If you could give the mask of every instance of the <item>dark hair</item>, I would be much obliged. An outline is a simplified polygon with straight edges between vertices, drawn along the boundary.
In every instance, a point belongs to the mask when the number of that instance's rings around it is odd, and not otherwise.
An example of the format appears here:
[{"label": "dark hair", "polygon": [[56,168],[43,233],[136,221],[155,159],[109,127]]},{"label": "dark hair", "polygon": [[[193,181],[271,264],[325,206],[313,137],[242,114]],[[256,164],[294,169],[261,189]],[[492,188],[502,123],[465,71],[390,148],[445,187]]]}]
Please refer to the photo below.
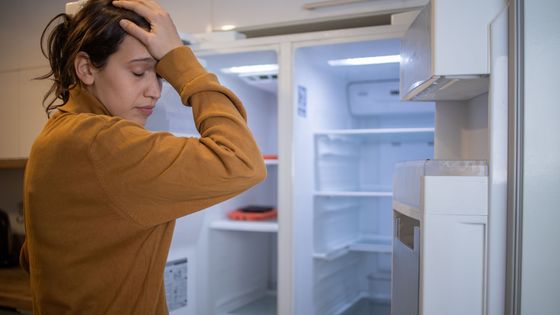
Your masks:
[{"label": "dark hair", "polygon": [[[63,13],[56,16],[48,23],[41,36],[41,49],[43,54],[49,61],[51,69],[48,73],[36,79],[47,79],[52,77],[53,83],[43,99],[43,105],[48,116],[56,108],[67,103],[70,94],[69,90],[79,83],[74,67],[74,60],[80,50],[87,53],[94,67],[103,68],[106,64],[108,57],[116,51],[127,33],[119,25],[120,19],[128,19],[146,30],[150,30],[150,25],[144,18],[132,11],[112,6],[112,0],[88,0],[74,17]],[[45,37],[51,27],[53,28],[49,35],[45,43]],[[62,104],[55,104],[57,99],[61,100]]]}]

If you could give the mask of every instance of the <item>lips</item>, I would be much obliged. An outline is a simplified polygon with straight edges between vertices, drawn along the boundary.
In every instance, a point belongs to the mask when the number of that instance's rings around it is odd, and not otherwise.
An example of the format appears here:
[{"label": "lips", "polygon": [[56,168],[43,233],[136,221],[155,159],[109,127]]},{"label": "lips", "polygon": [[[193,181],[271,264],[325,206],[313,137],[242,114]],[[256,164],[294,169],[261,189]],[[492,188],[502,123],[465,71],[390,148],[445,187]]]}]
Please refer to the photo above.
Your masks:
[{"label": "lips", "polygon": [[146,116],[150,116],[152,114],[154,107],[155,106],[144,106],[142,107],[137,107],[137,108],[142,114]]}]

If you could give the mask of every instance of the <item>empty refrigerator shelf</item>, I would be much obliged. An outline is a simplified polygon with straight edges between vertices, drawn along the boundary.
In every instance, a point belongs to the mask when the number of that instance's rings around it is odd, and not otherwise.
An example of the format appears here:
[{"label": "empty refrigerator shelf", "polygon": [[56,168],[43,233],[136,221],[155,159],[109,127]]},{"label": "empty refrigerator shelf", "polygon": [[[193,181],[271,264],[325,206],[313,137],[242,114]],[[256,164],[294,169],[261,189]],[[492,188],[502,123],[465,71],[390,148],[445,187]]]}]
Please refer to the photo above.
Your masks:
[{"label": "empty refrigerator shelf", "polygon": [[433,141],[434,133],[434,128],[378,128],[374,129],[342,129],[322,130],[314,132],[316,136],[324,136],[339,137],[344,136],[344,139],[361,140],[368,141],[368,140],[391,141],[424,141],[429,142]]},{"label": "empty refrigerator shelf", "polygon": [[314,194],[316,196],[322,196],[343,197],[392,197],[392,192],[388,191],[315,191]]},{"label": "empty refrigerator shelf", "polygon": [[275,294],[271,293],[263,296],[243,306],[232,311],[225,313],[228,315],[273,315],[277,314],[277,298]]},{"label": "empty refrigerator shelf", "polygon": [[392,253],[392,245],[390,239],[362,239],[354,243],[349,246],[349,250],[354,251],[379,252],[380,253]]},{"label": "empty refrigerator shelf", "polygon": [[278,225],[277,221],[245,221],[223,220],[218,220],[210,223],[210,228],[218,230],[240,231],[255,232],[267,232],[276,233],[278,230]]},{"label": "empty refrigerator shelf", "polygon": [[385,302],[377,302],[372,299],[364,297],[365,298],[361,298],[340,314],[341,315],[368,315],[372,314],[381,315],[390,315],[390,304]]},{"label": "empty refrigerator shelf", "polygon": [[325,252],[317,252],[313,254],[313,258],[328,260],[326,261],[331,261],[343,256],[351,252],[355,252],[357,251],[361,252],[380,253],[392,253],[392,244],[390,239],[385,237],[369,237],[367,238],[362,238],[341,247],[333,249],[329,251]]}]

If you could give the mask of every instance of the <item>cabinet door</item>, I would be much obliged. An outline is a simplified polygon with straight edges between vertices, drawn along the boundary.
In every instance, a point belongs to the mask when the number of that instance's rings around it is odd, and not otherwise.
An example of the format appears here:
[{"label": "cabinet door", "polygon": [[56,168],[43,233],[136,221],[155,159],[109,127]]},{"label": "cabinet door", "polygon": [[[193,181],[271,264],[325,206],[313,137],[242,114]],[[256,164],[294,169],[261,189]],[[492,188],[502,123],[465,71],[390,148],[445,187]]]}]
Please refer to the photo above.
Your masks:
[{"label": "cabinet door", "polygon": [[212,1],[204,0],[183,0],[179,1],[173,0],[159,0],[159,2],[170,14],[179,32],[184,33],[202,33],[207,32],[211,25]]},{"label": "cabinet door", "polygon": [[17,80],[19,73],[15,71],[9,72],[0,73],[0,159],[16,158],[18,154],[18,133],[16,132],[18,128],[18,84]]},{"label": "cabinet door", "polygon": [[22,20],[18,20],[21,9],[20,1],[0,1],[0,41],[2,44],[2,51],[0,61],[0,71],[11,70],[18,68],[21,59],[19,45],[19,38],[22,36],[17,36],[18,32],[18,28],[20,25],[26,23],[21,23]]},{"label": "cabinet door", "polygon": [[21,157],[28,157],[33,143],[35,139],[42,129],[47,119],[47,117],[42,105],[43,96],[48,90],[50,84],[50,80],[32,80],[36,77],[49,72],[49,67],[42,67],[29,70],[24,70],[19,72],[19,122],[17,130],[20,138],[18,156]]},{"label": "cabinet door", "polygon": [[[18,22],[11,28],[20,36],[16,36],[20,50],[17,52],[20,56],[20,68],[25,68],[48,65],[48,60],[42,55],[40,43],[41,35],[44,29],[52,18],[58,14],[64,12],[66,2],[70,2],[70,0],[51,0],[45,1],[27,0],[9,1],[12,2],[18,2],[20,7],[20,12],[18,18]],[[57,19],[59,23],[63,19]],[[21,21],[25,21],[23,24]]]},{"label": "cabinet door", "polygon": [[282,1],[270,0],[213,0],[212,27],[218,29],[225,25],[234,25],[239,28],[276,27],[291,24],[299,24],[338,19],[347,19],[353,16],[362,16],[366,14],[383,13],[417,7],[425,5],[426,0],[402,0],[398,1],[388,0],[366,1],[326,1],[286,0]]}]

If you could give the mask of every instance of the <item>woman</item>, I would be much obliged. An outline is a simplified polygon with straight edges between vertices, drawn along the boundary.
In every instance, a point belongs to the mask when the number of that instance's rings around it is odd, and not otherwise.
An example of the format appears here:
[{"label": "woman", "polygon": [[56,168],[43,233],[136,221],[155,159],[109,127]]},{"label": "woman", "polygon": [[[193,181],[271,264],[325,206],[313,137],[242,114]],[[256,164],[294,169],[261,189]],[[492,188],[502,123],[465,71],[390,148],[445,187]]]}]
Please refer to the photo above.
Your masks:
[{"label": "woman", "polygon": [[[234,196],[263,180],[266,174],[262,157],[246,123],[245,112],[239,100],[199,64],[191,51],[182,45],[174,25],[168,14],[153,0],[126,0],[113,2],[106,0],[91,0],[73,17],[59,15],[63,22],[55,26],[47,41],[49,58],[54,84],[50,91],[62,104],[48,103],[49,120],[33,146],[26,169],[24,193],[27,240],[21,255],[22,264],[30,274],[35,314],[167,314],[163,281],[163,272],[176,218],[205,208]],[[180,93],[183,103],[192,107],[196,125],[201,135],[200,139],[175,137],[168,133],[152,133],[142,128],[161,93],[160,75]]]}]

